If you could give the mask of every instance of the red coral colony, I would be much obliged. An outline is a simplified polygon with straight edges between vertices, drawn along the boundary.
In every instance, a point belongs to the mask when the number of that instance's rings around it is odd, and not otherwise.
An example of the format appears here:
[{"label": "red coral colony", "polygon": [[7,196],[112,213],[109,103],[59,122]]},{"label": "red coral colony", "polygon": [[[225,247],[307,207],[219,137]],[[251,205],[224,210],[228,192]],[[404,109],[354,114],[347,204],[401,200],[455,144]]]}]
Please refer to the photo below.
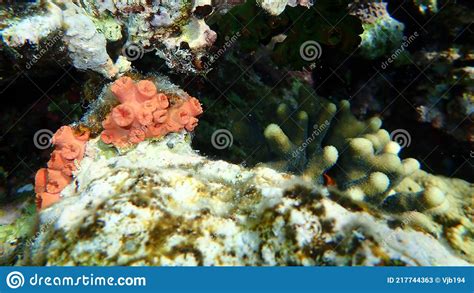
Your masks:
[{"label": "red coral colony", "polygon": [[[115,106],[102,123],[104,129],[100,135],[101,140],[107,144],[112,144],[117,147],[126,147],[140,142],[148,138],[159,138],[171,132],[178,132],[182,130],[193,131],[199,121],[196,117],[203,112],[200,102],[194,97],[177,102],[173,105],[170,105],[169,97],[163,93],[159,93],[154,83],[148,80],[141,80],[135,83],[130,77],[122,77],[112,84],[111,91],[121,104]],[[35,189],[38,209],[43,209],[48,207],[60,200],[60,192],[73,180],[73,173],[84,156],[86,144],[89,139],[89,130],[76,130],[70,126],[62,126],[54,135],[52,139],[55,149],[52,153],[46,168],[42,168],[36,173],[35,182]]]}]

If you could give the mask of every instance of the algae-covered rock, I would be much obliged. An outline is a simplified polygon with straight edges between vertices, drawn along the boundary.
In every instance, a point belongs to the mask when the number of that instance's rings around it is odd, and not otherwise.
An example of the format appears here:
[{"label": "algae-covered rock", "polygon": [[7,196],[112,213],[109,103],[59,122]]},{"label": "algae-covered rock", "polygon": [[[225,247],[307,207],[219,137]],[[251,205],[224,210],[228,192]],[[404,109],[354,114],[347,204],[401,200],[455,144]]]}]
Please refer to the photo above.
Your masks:
[{"label": "algae-covered rock", "polygon": [[449,178],[430,174],[421,170],[418,170],[409,177],[404,179],[396,188],[397,193],[390,197],[387,203],[392,203],[397,200],[397,204],[387,205],[387,209],[394,208],[399,209],[400,215],[400,219],[405,219],[407,225],[445,239],[458,255],[466,259],[472,263],[474,260],[474,224],[472,220],[474,216],[472,201],[474,197],[474,184],[455,178]]},{"label": "algae-covered rock", "polygon": [[35,225],[36,214],[35,205],[31,197],[24,197],[12,203],[8,204],[3,204],[0,208],[0,265],[10,265],[15,262],[16,257],[20,254],[26,244],[32,238]]},{"label": "algae-covered rock", "polygon": [[[203,18],[198,16],[197,9],[202,6],[211,5],[211,1],[101,1],[75,1],[48,0],[44,1],[32,1],[27,14],[13,19],[0,19],[0,52],[9,50],[16,53],[8,57],[22,68],[29,55],[38,55],[40,59],[54,60],[59,58],[65,63],[70,62],[76,69],[93,71],[112,79],[131,69],[131,62],[141,59],[146,52],[157,51],[157,55],[161,56],[171,68],[181,72],[196,72],[197,70],[193,63],[199,61],[206,51],[215,41],[216,33],[210,29]],[[8,11],[8,7],[0,6],[0,13]],[[61,58],[54,55],[61,48]],[[18,4],[10,5],[15,8],[22,7]],[[32,65],[26,62],[27,70]],[[54,43],[59,48],[53,47]]]},{"label": "algae-covered rock", "polygon": [[369,59],[375,59],[391,53],[398,48],[402,48],[404,25],[390,15],[387,9],[387,3],[382,1],[366,0],[360,0],[350,4],[350,10],[352,15],[355,15],[361,19],[364,32],[361,35],[360,54]]},{"label": "algae-covered rock", "polygon": [[73,182],[62,192],[63,199],[58,203],[42,211],[40,217],[44,230],[27,250],[21,264],[36,265],[322,265],[388,265],[395,264],[418,265],[467,265],[468,263],[454,255],[444,244],[428,234],[407,227],[389,228],[390,216],[346,208],[335,202],[327,189],[307,182],[298,177],[263,167],[248,169],[222,161],[213,161],[201,156],[191,149],[187,136],[183,134],[171,134],[158,141],[144,141],[134,149],[120,155],[106,156],[97,140],[90,141],[84,158]]}]

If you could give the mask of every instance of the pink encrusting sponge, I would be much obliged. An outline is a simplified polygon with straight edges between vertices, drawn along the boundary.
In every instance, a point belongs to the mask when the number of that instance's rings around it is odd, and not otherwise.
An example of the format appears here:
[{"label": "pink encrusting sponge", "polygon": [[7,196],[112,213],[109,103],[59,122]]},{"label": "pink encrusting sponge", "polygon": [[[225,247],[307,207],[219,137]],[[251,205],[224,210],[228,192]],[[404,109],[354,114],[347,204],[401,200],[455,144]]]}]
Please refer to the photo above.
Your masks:
[{"label": "pink encrusting sponge", "polygon": [[111,91],[117,98],[120,104],[113,108],[102,124],[104,130],[101,134],[101,138],[104,143],[115,145],[117,147],[124,147],[139,143],[147,138],[156,138],[161,137],[170,132],[178,132],[184,129],[189,131],[193,131],[199,119],[195,118],[203,112],[201,105],[196,98],[191,98],[171,106],[168,96],[163,93],[158,93],[156,86],[152,81],[146,80],[142,80],[135,83],[130,77],[122,77],[113,83],[111,87]]}]

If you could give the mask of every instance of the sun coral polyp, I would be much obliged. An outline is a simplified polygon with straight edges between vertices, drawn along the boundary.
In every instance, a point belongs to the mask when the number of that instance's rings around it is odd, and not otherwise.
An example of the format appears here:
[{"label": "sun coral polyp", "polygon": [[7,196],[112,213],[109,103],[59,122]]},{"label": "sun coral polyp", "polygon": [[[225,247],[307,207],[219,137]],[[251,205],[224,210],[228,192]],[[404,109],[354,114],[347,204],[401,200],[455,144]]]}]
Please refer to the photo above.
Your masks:
[{"label": "sun coral polyp", "polygon": [[200,102],[195,98],[191,98],[171,105],[168,96],[162,93],[158,93],[156,86],[152,81],[146,80],[142,80],[136,83],[130,77],[122,77],[113,83],[111,87],[111,91],[117,98],[120,104],[113,108],[111,112],[102,123],[104,130],[101,134],[101,138],[104,143],[111,144],[117,147],[124,147],[141,142],[147,138],[154,138],[161,137],[170,132],[178,132],[185,128],[188,131],[193,131],[198,122],[197,116],[203,112]]},{"label": "sun coral polyp", "polygon": [[75,131],[71,126],[63,126],[56,132],[52,138],[52,143],[55,145],[55,149],[52,153],[46,168],[42,168],[36,173],[35,180],[36,203],[39,210],[45,208],[60,200],[60,192],[72,181],[72,172],[76,170],[76,163],[82,160],[85,150],[85,146],[89,138],[89,130]]}]

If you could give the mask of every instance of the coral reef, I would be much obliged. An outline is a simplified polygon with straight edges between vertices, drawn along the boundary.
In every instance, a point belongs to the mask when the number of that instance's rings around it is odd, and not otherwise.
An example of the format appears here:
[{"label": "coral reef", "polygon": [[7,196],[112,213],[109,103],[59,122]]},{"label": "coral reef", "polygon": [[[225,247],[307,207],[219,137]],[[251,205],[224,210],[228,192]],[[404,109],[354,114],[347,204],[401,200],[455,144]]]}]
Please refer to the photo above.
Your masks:
[{"label": "coral reef", "polygon": [[[82,70],[92,70],[100,73],[109,78],[117,75],[122,71],[127,70],[130,65],[124,58],[118,58],[116,64],[113,63],[106,50],[106,40],[103,34],[97,31],[92,19],[85,15],[82,10],[71,1],[47,1],[44,10],[37,15],[29,16],[11,23],[1,31],[2,40],[7,47],[17,52],[14,55],[16,61],[23,63],[22,57],[30,50],[34,52],[39,56],[35,59],[45,58],[50,48],[56,43],[60,41],[67,46],[68,56],[75,67]],[[44,49],[40,45],[43,43],[47,43]],[[25,68],[32,67],[26,63]]]},{"label": "coral reef", "polygon": [[474,243],[473,239],[474,231],[474,225],[472,221],[474,214],[472,203],[474,191],[474,184],[470,184],[459,179],[432,175],[421,170],[418,170],[409,177],[405,178],[395,189],[395,193],[388,198],[384,205],[384,209],[394,212],[399,213],[400,219],[409,225],[436,236],[445,238],[453,249],[470,262],[474,262]]},{"label": "coral reef", "polygon": [[387,9],[387,3],[374,0],[359,0],[350,4],[350,13],[361,19],[364,31],[361,36],[360,53],[363,56],[370,59],[375,59],[390,53],[401,46],[403,41],[404,24],[391,17]]},{"label": "coral reef", "polygon": [[[9,97],[22,94],[32,105],[6,97],[1,140],[35,146],[36,159],[18,157],[0,165],[0,264],[33,265],[238,265],[474,265],[473,184],[460,179],[435,175],[427,158],[398,144],[389,129],[421,125],[442,130],[461,142],[474,143],[472,36],[466,34],[472,21],[472,4],[440,2],[423,0],[403,1],[397,9],[393,1],[359,0],[305,0],[143,1],[44,0],[12,5],[0,5],[0,81],[0,96]],[[44,146],[29,138],[63,125]],[[22,120],[25,116],[37,122],[35,105],[47,112],[39,126]],[[462,152],[451,156],[465,161],[452,169],[468,168],[474,154],[467,159]],[[20,88],[31,83],[41,96],[25,94]],[[410,114],[400,113],[411,107],[413,119],[395,123]],[[33,171],[49,156],[48,167]],[[48,84],[37,76],[54,74]],[[426,146],[433,150],[452,141]],[[63,69],[58,76],[51,63]],[[420,135],[417,144],[422,145],[426,136]],[[1,146],[12,154],[17,150]],[[415,15],[409,21],[404,13]]]},{"label": "coral reef", "polygon": [[212,161],[195,153],[186,141],[184,134],[170,134],[157,142],[142,142],[134,149],[123,155],[109,158],[104,155],[96,139],[89,142],[87,155],[82,162],[76,185],[67,187],[63,192],[64,200],[41,212],[41,222],[46,223],[54,218],[54,225],[48,225],[27,250],[20,264],[37,265],[323,265],[468,265],[465,261],[454,255],[440,242],[430,235],[408,228],[389,228],[390,219],[366,212],[346,209],[331,199],[327,191],[294,176],[262,167],[248,169],[221,161]]},{"label": "coral reef", "polygon": [[279,124],[272,124],[266,127],[264,134],[273,152],[281,157],[285,161],[277,165],[283,166],[284,170],[295,171],[323,183],[323,174],[328,172],[333,175],[339,189],[343,190],[347,196],[356,201],[366,201],[379,205],[397,184],[419,168],[419,163],[413,159],[400,160],[398,153],[400,149],[399,145],[391,140],[388,132],[381,129],[381,120],[375,117],[365,122],[357,120],[350,111],[350,105],[348,101],[343,101],[337,106],[323,98],[315,95],[311,88],[301,84],[297,87],[299,100],[293,105],[294,109],[290,108],[290,102],[280,104],[276,112]]},{"label": "coral reef", "polygon": [[120,103],[118,106],[114,107],[103,123],[104,130],[101,134],[101,140],[107,144],[111,143],[118,147],[124,147],[141,142],[146,138],[157,138],[165,135],[170,132],[178,132],[184,128],[188,131],[193,131],[196,126],[198,121],[196,116],[202,114],[203,111],[198,100],[193,98],[184,101],[174,100],[171,106],[168,96],[163,93],[158,93],[155,85],[152,81],[146,80],[142,80],[135,84],[131,78],[127,77],[123,77],[113,83],[111,90]]},{"label": "coral reef", "polygon": [[[104,76],[110,78],[120,75],[130,69],[130,61],[134,61],[142,57],[144,53],[157,50],[158,55],[164,58],[169,66],[179,71],[189,71],[193,72],[197,70],[193,64],[203,56],[207,48],[213,44],[217,35],[207,26],[203,18],[195,16],[195,12],[200,6],[209,5],[211,1],[196,1],[194,7],[191,2],[182,2],[178,5],[174,2],[161,2],[156,5],[139,1],[121,2],[71,1],[49,0],[43,5],[33,4],[38,12],[34,15],[28,15],[21,19],[9,20],[1,32],[2,38],[5,46],[17,52],[13,57],[18,62],[22,61],[20,57],[29,50],[35,51],[39,44],[54,38],[56,42],[62,42],[67,48],[67,54],[75,68],[83,70],[90,70],[100,73]],[[107,51],[107,44],[113,44],[116,48],[115,53],[117,57],[114,64]],[[44,58],[48,50],[37,52]],[[117,46],[117,42],[123,42],[122,46]],[[58,38],[52,37],[56,34],[60,34]],[[128,33],[122,36],[123,31]]]},{"label": "coral reef", "polygon": [[[342,63],[326,63],[314,70],[315,86],[318,94],[337,100],[351,98],[351,110],[361,120],[378,114],[384,121],[384,127],[390,132],[403,128],[412,140],[411,146],[404,148],[403,155],[418,158],[431,173],[459,177],[472,182],[474,172],[472,135],[473,131],[472,102],[472,49],[473,37],[469,30],[473,16],[472,2],[466,1],[405,1],[401,2],[387,1],[359,1],[359,3],[389,3],[384,5],[387,15],[403,23],[404,27],[402,42],[376,58],[361,54],[355,54]],[[379,51],[380,47],[370,49],[371,53]],[[371,14],[360,14],[359,18]],[[422,10],[418,4],[426,6]],[[374,20],[380,20],[385,17],[378,17]],[[330,68],[325,71],[324,65]]]},{"label": "coral reef", "polygon": [[[32,67],[30,60],[34,59],[33,66],[40,59],[58,60],[64,64],[69,62],[79,70],[89,70],[97,72],[108,78],[114,78],[130,70],[132,62],[142,58],[144,54],[153,51],[164,60],[168,67],[178,72],[195,73],[206,71],[202,66],[210,58],[208,52],[218,36],[206,23],[206,18],[215,11],[220,11],[224,3],[228,10],[243,1],[230,1],[214,3],[210,0],[200,1],[161,1],[150,3],[143,1],[74,1],[48,0],[43,2],[39,1],[30,4],[27,13],[22,17],[4,18],[0,24],[2,43],[1,51],[11,51],[6,59],[10,59],[28,69]],[[273,3],[262,1],[261,6],[272,14],[282,10]],[[300,5],[310,7],[310,1],[289,1],[290,6]],[[8,15],[8,8],[0,7],[0,11]],[[63,45],[66,49],[56,48],[57,43]]]},{"label": "coral reef", "polygon": [[[315,61],[321,53],[321,48],[314,47],[316,42],[319,46],[325,45],[324,50],[327,54],[331,52],[338,52],[351,53],[360,43],[359,35],[362,31],[361,21],[356,17],[347,14],[347,1],[318,0],[308,9],[311,1],[258,1],[264,7],[274,10],[273,14],[277,14],[289,3],[285,10],[277,16],[265,13],[263,9],[255,5],[255,0],[248,0],[245,4],[234,7],[229,13],[234,17],[223,17],[216,21],[218,34],[230,37],[238,34],[239,49],[246,52],[255,52],[263,46],[272,47],[272,52],[267,52],[280,66],[287,66],[299,70]],[[301,55],[302,46],[305,54]],[[244,25],[249,23],[253,25]]]},{"label": "coral reef", "polygon": [[413,0],[414,4],[418,7],[419,11],[424,14],[433,14],[438,12],[438,0]]},{"label": "coral reef", "polygon": [[48,163],[48,168],[42,168],[36,173],[35,180],[36,203],[38,209],[46,208],[59,200],[61,191],[72,181],[73,172],[77,170],[77,165],[83,158],[85,150],[85,145],[89,138],[89,131],[86,129],[80,129],[76,130],[69,126],[63,126],[56,132],[52,138],[52,142],[55,146],[55,150],[51,153],[51,158]]},{"label": "coral reef", "polygon": [[[230,129],[233,135],[235,148],[228,151],[227,156],[233,151],[249,165],[265,162],[283,171],[301,174],[320,183],[324,182],[323,174],[328,173],[334,178],[339,188],[356,197],[367,195],[380,203],[401,180],[419,168],[418,162],[413,159],[400,160],[398,154],[400,147],[390,139],[389,133],[381,128],[382,121],[376,116],[365,121],[358,121],[350,110],[350,105],[348,101],[333,102],[316,94],[314,90],[305,82],[295,77],[289,78],[270,67],[275,76],[276,85],[271,81],[256,78],[265,74],[269,68],[263,69],[257,61],[255,69],[247,70],[246,76],[229,88],[230,105],[226,108],[217,108],[216,114],[209,112],[210,119],[221,122],[217,125],[210,125],[211,132],[218,128]],[[195,138],[201,143],[205,140],[211,141],[205,123]],[[230,120],[213,116],[221,113],[225,116],[230,116]],[[262,99],[257,95],[262,91],[268,94]],[[232,111],[234,105],[239,105],[239,111]],[[226,68],[233,70],[232,66],[226,64]],[[249,102],[239,100],[245,97]],[[219,73],[226,77],[226,72]]]},{"label": "coral reef", "polygon": [[[473,185],[463,181],[434,176],[418,169],[420,165],[417,160],[410,158],[402,160],[399,156],[400,146],[390,139],[390,134],[381,128],[381,120],[375,117],[359,122],[351,112],[349,101],[333,102],[316,94],[310,86],[295,78],[291,79],[272,68],[250,59],[249,63],[256,63],[234,86],[224,85],[229,88],[229,106],[214,106],[214,110],[232,118],[227,121],[213,116],[214,112],[207,112],[213,120],[220,121],[220,125],[207,125],[205,116],[200,130],[196,137],[200,142],[211,137],[205,130],[230,129],[233,136],[233,146],[225,151],[226,158],[234,155],[244,161],[244,166],[262,162],[278,170],[300,174],[307,179],[328,185],[330,190],[336,194],[339,201],[354,204],[366,210],[389,214],[399,223],[447,240],[460,256],[472,262],[473,256],[470,252],[473,229],[471,220],[473,211],[469,208],[474,189]],[[272,70],[274,76],[265,80],[259,79],[253,76],[270,76],[266,70]],[[262,91],[268,93],[264,100],[257,94]],[[226,64],[225,69],[236,70],[232,65]],[[244,96],[254,103],[240,101]],[[238,105],[240,111],[235,114],[234,105]],[[263,135],[259,135],[255,129],[259,129]]]},{"label": "coral reef", "polygon": [[[196,117],[204,112],[198,100],[192,97],[184,99],[175,94],[170,101],[168,96],[162,92],[158,92],[154,82],[150,80],[141,80],[136,83],[129,77],[121,77],[109,86],[106,86],[106,91],[110,91],[119,105],[113,107],[102,123],[103,131],[99,133],[101,141],[119,148],[127,148],[148,138],[159,138],[170,132],[179,132],[184,129],[188,131],[193,131],[198,121]],[[35,189],[38,209],[43,209],[60,200],[62,191],[72,180],[78,165],[84,156],[86,144],[90,137],[90,129],[84,125],[96,114],[97,108],[90,111],[90,116],[85,119],[86,123],[74,127],[68,126],[63,126],[51,137],[55,148],[48,163],[48,168],[42,168],[36,173],[35,182]]]},{"label": "coral reef", "polygon": [[257,0],[258,5],[260,6],[269,13],[273,15],[278,15],[282,13],[285,9],[287,5],[293,7],[297,6],[298,5],[304,6],[308,8],[310,8],[313,4],[312,0],[301,0],[281,1],[261,0]]},{"label": "coral reef", "polygon": [[[433,176],[418,169],[418,162],[412,159],[400,160],[398,156],[399,146],[391,141],[388,133],[380,129],[381,121],[377,118],[359,122],[351,113],[348,101],[343,101],[337,106],[328,100],[318,96],[305,84],[294,78],[290,92],[287,88],[285,102],[275,99],[277,124],[269,124],[263,132],[271,151],[283,160],[279,162],[268,162],[268,166],[303,174],[299,177],[262,166],[250,169],[220,161],[212,161],[194,152],[189,145],[189,136],[184,132],[161,135],[152,140],[142,141],[117,153],[104,146],[102,139],[98,137],[88,142],[86,155],[74,177],[74,183],[62,189],[62,200],[41,212],[43,232],[25,252],[22,264],[49,265],[186,265],[350,265],[357,264],[458,265],[473,261],[471,236],[473,232],[472,209],[468,203],[474,186],[464,181]],[[166,79],[156,78],[156,85],[150,81],[134,83],[131,78],[125,77],[107,87],[82,123],[100,120],[101,104],[110,104],[110,98],[124,103],[131,102],[130,108],[138,107],[144,90],[148,97],[157,96],[156,87],[171,97],[170,92],[178,92]],[[325,176],[334,178],[336,186],[321,187]],[[419,252],[418,246],[430,247],[430,253],[440,256],[432,257]],[[355,263],[350,252],[360,250],[362,255]],[[277,227],[282,234],[268,234]],[[218,227],[224,227],[233,233],[225,233]],[[65,250],[72,256],[63,258]],[[119,106],[112,104],[107,107],[113,109]],[[189,101],[189,97],[174,100]]]},{"label": "coral reef", "polygon": [[37,225],[35,207],[31,196],[28,193],[28,196],[24,196],[11,203],[0,206],[0,265],[10,265],[16,262],[23,250],[28,240],[30,240],[36,225]]},{"label": "coral reef", "polygon": [[[413,98],[418,105],[418,118],[420,121],[430,123],[434,128],[441,129],[461,141],[467,141],[474,144],[474,67],[469,65],[474,59],[474,51],[463,47],[454,47],[444,51],[419,51],[414,54],[417,66],[429,67],[429,65],[436,62],[437,66],[434,68],[428,68],[425,73],[431,81],[430,84],[420,83],[413,92],[415,96]],[[433,82],[437,86],[431,86]],[[452,91],[448,91],[451,87]]]}]

